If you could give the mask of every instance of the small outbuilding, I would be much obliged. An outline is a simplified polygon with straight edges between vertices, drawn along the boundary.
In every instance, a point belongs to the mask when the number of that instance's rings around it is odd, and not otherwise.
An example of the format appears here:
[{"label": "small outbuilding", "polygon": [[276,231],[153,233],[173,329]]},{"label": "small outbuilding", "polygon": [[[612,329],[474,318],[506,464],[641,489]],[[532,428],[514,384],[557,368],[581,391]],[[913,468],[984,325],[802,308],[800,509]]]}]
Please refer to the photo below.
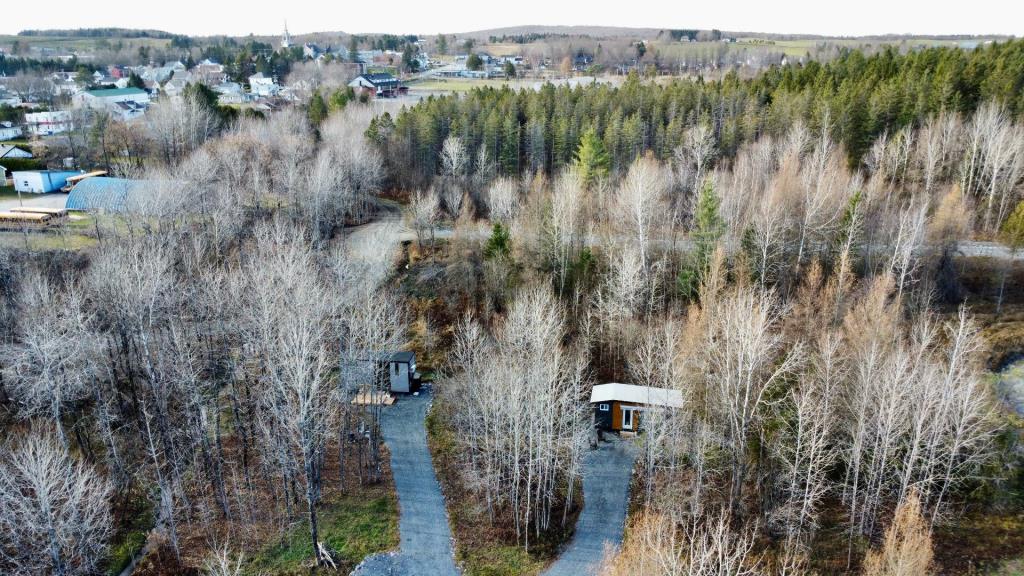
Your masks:
[{"label": "small outbuilding", "polygon": [[378,359],[378,374],[382,377],[383,369],[387,371],[386,382],[390,391],[396,393],[409,393],[416,392],[420,385],[420,375],[416,370],[415,353],[410,351],[400,351],[402,352],[387,353],[380,355]]},{"label": "small outbuilding", "polygon": [[642,426],[642,413],[651,409],[682,408],[684,403],[681,391],[675,390],[619,383],[607,383],[593,386],[590,403],[594,406],[595,423],[598,429],[606,431],[639,431]]},{"label": "small outbuilding", "polygon": [[81,172],[75,171],[38,170],[36,171],[16,171],[12,173],[12,179],[14,183],[15,190],[19,192],[32,193],[46,193],[59,191],[66,184],[67,178],[74,176]]},{"label": "small outbuilding", "polygon": [[84,211],[104,213],[140,213],[159,206],[159,199],[163,194],[181,188],[182,182],[170,180],[139,180],[109,177],[94,174],[73,183],[64,208],[70,211]]}]

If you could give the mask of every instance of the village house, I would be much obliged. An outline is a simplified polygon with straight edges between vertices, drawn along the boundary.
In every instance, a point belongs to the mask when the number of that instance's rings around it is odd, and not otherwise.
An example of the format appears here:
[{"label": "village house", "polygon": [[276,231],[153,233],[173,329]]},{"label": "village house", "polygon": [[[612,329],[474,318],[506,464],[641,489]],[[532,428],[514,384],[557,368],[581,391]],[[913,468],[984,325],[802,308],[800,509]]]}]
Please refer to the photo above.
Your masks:
[{"label": "village house", "polygon": [[303,43],[303,57],[309,59],[316,59],[323,55],[324,51],[320,47],[315,44],[311,43]]},{"label": "village house", "polygon": [[206,86],[215,87],[227,81],[227,75],[223,65],[209,59],[205,59],[193,68],[192,73],[193,77]]},{"label": "village house", "polygon": [[0,140],[10,140],[22,136],[22,128],[19,126],[15,126],[11,121],[0,122]]},{"label": "village house", "polygon": [[594,406],[595,425],[599,430],[617,432],[625,431],[630,432],[640,431],[642,427],[642,414],[649,410],[679,408],[683,407],[682,391],[619,383],[607,383],[593,386],[590,403]]},{"label": "village house", "polygon": [[64,133],[75,128],[70,112],[66,111],[47,111],[45,112],[25,113],[25,119],[26,127],[30,135],[35,136],[46,136]]},{"label": "village house", "polygon": [[274,96],[280,91],[280,87],[273,78],[265,75],[261,71],[248,77],[248,79],[251,93],[257,96],[264,97]]},{"label": "village house", "polygon": [[22,100],[20,96],[14,93],[8,91],[0,87],[0,105],[15,107],[22,105]]},{"label": "village house", "polygon": [[0,145],[0,161],[11,158],[24,159],[28,159],[33,158],[32,153],[13,145]]},{"label": "village house", "polygon": [[244,89],[239,83],[233,82],[224,82],[212,88],[218,95],[218,103],[222,105],[237,104],[242,104],[250,101],[250,95],[246,93]]},{"label": "village house", "polygon": [[400,81],[392,75],[387,73],[374,73],[370,74],[361,74],[350,82],[348,86],[354,89],[357,94],[363,94],[375,97],[393,97],[397,95],[401,89]]},{"label": "village house", "polygon": [[181,96],[184,90],[192,81],[192,75],[187,72],[182,73],[176,73],[161,86],[161,92],[171,98],[177,98]]}]

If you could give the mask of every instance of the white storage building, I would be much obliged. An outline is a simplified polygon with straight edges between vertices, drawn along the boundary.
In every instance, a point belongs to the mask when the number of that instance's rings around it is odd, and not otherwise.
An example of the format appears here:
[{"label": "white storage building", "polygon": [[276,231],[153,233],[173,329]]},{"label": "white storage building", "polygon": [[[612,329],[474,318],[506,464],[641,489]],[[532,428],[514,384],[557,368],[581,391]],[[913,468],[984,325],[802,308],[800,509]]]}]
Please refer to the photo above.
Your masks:
[{"label": "white storage building", "polygon": [[42,171],[17,171],[12,173],[12,179],[14,183],[15,190],[19,192],[32,193],[46,193],[59,191],[66,183],[67,179],[80,173],[81,172],[75,171],[40,170]]}]

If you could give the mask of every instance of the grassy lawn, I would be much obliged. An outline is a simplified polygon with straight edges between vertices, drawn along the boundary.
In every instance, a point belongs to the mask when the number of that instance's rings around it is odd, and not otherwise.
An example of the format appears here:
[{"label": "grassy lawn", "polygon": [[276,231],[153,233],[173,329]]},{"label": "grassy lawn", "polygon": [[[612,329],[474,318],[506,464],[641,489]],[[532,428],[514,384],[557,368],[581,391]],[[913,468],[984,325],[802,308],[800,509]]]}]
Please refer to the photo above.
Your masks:
[{"label": "grassy lawn", "polygon": [[987,576],[1024,576],[1024,558],[1008,561],[1003,563],[998,567],[989,572]]},{"label": "grassy lawn", "polygon": [[109,552],[105,567],[105,573],[109,576],[117,576],[131,561],[133,556],[139,552],[145,544],[149,530],[153,527],[154,519],[151,504],[142,493],[138,493],[135,498],[131,498],[115,509],[115,524],[119,527],[110,541]]},{"label": "grassy lawn", "polygon": [[477,88],[489,87],[498,88],[506,85],[515,90],[532,87],[538,81],[517,79],[510,80],[502,79],[480,79],[458,78],[456,79],[432,79],[410,84],[410,90],[465,92]]},{"label": "grassy lawn", "polygon": [[49,232],[29,232],[27,235],[17,231],[0,231],[0,246],[37,251],[64,250],[79,250],[95,246],[97,242],[93,236],[66,229],[63,233],[55,231]]},{"label": "grassy lawn", "polygon": [[[367,555],[397,548],[399,543],[397,498],[382,485],[355,494],[338,497],[322,506],[319,517],[320,539],[336,553],[340,573],[348,573]],[[258,551],[246,565],[246,573],[286,576],[308,574],[313,551],[309,539],[308,522],[295,524],[281,540]]]}]

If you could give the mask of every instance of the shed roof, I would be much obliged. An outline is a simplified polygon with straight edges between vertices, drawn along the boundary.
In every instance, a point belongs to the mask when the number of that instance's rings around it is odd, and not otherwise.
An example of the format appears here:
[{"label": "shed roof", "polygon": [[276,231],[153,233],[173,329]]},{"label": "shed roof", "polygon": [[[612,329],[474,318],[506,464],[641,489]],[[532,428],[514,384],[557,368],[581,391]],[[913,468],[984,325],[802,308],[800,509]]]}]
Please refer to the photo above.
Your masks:
[{"label": "shed roof", "polygon": [[74,185],[66,201],[66,209],[71,210],[85,211],[90,210],[102,210],[110,212],[124,212],[139,209],[145,202],[144,194],[148,193],[169,182],[150,180],[136,180],[120,178],[95,176],[83,180]]},{"label": "shed roof", "polygon": [[617,383],[607,383],[593,386],[590,403],[617,401],[668,407],[681,408],[684,403],[681,391],[675,390],[636,385]]},{"label": "shed roof", "polygon": [[31,158],[32,156],[31,152],[26,151],[14,145],[0,145],[0,158],[8,157],[15,158]]},{"label": "shed roof", "polygon": [[414,360],[415,356],[413,352],[409,351],[401,351],[390,354],[389,360],[393,362],[397,362],[410,363]]}]

